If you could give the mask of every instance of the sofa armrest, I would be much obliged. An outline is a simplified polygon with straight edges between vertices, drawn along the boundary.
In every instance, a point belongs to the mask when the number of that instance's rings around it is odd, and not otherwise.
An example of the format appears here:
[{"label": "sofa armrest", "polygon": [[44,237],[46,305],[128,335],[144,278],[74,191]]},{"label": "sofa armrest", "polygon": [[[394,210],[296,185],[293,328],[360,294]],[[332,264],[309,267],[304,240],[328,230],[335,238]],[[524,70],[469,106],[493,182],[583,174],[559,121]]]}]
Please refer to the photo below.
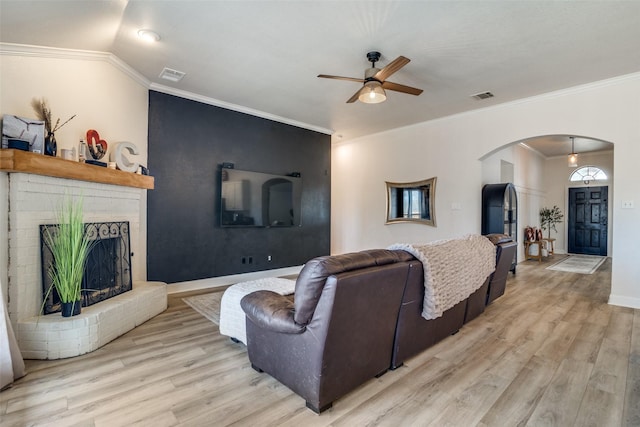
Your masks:
[{"label": "sofa armrest", "polygon": [[247,317],[259,327],[275,332],[291,334],[298,334],[303,332],[307,328],[294,322],[294,304],[287,297],[271,291],[263,290],[254,292],[243,297],[241,301],[241,306]]}]

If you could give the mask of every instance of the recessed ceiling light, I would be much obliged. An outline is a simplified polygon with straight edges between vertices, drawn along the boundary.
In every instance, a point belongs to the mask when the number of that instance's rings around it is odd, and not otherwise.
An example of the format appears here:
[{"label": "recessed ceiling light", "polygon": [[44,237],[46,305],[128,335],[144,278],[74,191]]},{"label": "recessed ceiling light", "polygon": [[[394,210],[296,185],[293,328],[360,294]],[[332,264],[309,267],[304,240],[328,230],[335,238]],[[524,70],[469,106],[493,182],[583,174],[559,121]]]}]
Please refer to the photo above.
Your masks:
[{"label": "recessed ceiling light", "polygon": [[150,42],[158,42],[160,39],[160,35],[157,33],[151,30],[147,29],[142,29],[137,32],[139,38],[140,38],[145,41]]}]

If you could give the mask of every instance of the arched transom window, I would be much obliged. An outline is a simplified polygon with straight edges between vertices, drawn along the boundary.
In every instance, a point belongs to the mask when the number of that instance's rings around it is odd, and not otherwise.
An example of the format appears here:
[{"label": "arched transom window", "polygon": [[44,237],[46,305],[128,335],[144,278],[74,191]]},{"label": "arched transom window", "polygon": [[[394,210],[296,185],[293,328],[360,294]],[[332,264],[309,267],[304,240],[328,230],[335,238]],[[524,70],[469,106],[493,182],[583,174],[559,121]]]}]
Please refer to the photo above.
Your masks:
[{"label": "arched transom window", "polygon": [[594,166],[586,166],[579,168],[572,173],[570,177],[570,181],[583,181],[586,185],[591,181],[603,180],[607,180],[607,176],[605,172],[599,168]]}]

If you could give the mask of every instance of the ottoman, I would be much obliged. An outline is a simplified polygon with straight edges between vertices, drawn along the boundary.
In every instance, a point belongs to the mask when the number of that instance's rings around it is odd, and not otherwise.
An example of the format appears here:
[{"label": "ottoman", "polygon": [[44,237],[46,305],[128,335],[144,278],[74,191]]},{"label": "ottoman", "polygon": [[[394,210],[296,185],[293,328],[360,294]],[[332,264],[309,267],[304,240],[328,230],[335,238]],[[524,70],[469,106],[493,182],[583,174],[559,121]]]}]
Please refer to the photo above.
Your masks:
[{"label": "ottoman", "polygon": [[275,278],[266,278],[250,281],[237,283],[229,287],[224,293],[221,300],[219,330],[221,334],[246,344],[246,321],[245,314],[240,305],[241,299],[248,294],[260,290],[269,290],[284,295],[293,294],[295,290],[295,280],[273,277]]}]

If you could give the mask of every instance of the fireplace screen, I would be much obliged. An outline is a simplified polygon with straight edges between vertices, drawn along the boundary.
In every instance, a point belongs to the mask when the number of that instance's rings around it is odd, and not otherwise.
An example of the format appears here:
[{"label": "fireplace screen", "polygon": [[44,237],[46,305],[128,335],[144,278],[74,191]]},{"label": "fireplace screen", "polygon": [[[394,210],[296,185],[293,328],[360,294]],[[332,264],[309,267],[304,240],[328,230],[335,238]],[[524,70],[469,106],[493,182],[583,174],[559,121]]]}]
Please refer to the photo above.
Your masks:
[{"label": "fireplace screen", "polygon": [[[129,233],[129,222],[117,222],[89,223],[85,224],[85,232],[93,242],[87,258],[81,289],[81,305],[85,307],[118,295],[132,289],[130,240]],[[43,315],[60,311],[61,307],[59,296],[53,288],[47,297],[46,290],[50,288],[52,282],[47,271],[53,260],[53,255],[43,239],[43,234],[47,228],[54,234],[56,225],[40,225],[41,242],[43,297],[46,297],[43,308]]]}]

